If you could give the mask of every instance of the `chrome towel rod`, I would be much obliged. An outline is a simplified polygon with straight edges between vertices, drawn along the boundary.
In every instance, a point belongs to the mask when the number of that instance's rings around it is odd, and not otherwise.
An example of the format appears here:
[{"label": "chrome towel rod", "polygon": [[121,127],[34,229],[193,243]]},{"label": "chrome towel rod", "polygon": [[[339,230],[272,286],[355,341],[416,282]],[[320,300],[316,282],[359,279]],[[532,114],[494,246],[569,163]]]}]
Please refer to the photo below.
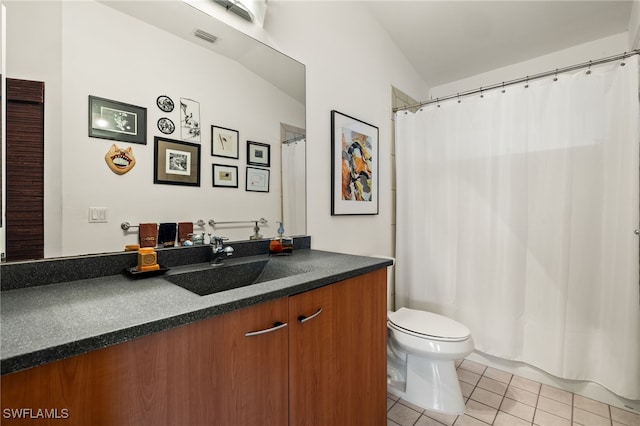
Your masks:
[{"label": "chrome towel rod", "polygon": [[216,225],[229,224],[253,223],[261,223],[259,224],[264,225],[268,222],[265,218],[261,218],[257,220],[231,221],[217,222],[212,219],[208,222],[209,225],[215,228]]},{"label": "chrome towel rod", "polygon": [[[131,228],[139,228],[139,225],[132,225],[128,222],[122,222],[120,226],[122,230],[126,231],[130,229]],[[203,227],[205,224],[204,220],[200,219],[196,222],[194,222],[194,225],[201,227]]]}]

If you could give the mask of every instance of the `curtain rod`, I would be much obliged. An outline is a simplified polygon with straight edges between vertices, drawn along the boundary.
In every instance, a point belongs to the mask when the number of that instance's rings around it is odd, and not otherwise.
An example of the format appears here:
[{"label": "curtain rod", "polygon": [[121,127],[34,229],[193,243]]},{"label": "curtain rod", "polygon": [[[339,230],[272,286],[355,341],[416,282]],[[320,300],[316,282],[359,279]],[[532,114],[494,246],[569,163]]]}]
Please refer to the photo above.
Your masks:
[{"label": "curtain rod", "polygon": [[283,145],[287,145],[298,142],[306,138],[306,136],[304,135],[300,135],[289,139],[282,142]]},{"label": "curtain rod", "polygon": [[458,98],[495,89],[526,82],[562,73],[576,70],[618,60],[623,60],[629,57],[640,54],[640,50],[632,50],[632,51],[596,60],[574,65],[545,72],[508,81],[458,93],[430,100],[407,106],[394,108],[392,112],[396,112],[413,108],[417,108],[442,101]]}]

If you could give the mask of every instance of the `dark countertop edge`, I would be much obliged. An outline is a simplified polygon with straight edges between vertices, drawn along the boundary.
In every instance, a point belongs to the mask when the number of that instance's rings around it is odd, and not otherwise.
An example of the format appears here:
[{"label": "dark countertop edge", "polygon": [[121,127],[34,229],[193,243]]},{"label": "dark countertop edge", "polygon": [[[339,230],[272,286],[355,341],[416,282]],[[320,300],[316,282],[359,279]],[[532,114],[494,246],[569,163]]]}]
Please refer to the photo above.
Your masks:
[{"label": "dark countertop edge", "polygon": [[88,338],[55,346],[37,351],[8,358],[0,361],[0,374],[5,375],[82,354],[105,348],[159,332],[166,331],[179,326],[185,325],[209,318],[283,297],[288,297],[380,269],[393,265],[392,260],[382,259],[378,263],[323,277],[282,289],[260,294],[255,296],[178,315],[150,322]]}]

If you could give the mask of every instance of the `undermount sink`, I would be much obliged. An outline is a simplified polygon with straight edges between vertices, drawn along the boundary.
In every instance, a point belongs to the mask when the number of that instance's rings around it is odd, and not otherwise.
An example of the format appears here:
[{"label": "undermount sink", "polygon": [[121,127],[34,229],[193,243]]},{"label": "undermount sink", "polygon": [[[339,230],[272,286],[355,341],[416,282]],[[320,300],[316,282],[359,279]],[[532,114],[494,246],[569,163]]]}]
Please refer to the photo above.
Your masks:
[{"label": "undermount sink", "polygon": [[273,262],[267,258],[262,260],[233,264],[211,266],[198,270],[167,275],[163,278],[172,283],[199,295],[203,296],[282,278],[308,272],[304,269],[290,263],[282,262]]}]

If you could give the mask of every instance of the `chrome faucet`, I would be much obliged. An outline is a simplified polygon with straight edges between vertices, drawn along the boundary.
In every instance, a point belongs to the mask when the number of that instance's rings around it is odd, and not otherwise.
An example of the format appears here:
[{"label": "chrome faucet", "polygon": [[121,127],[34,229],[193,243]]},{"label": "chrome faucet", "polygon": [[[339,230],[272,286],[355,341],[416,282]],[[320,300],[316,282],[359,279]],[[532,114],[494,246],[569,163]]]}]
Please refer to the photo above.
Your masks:
[{"label": "chrome faucet", "polygon": [[210,245],[212,250],[211,265],[219,265],[223,263],[224,257],[232,256],[234,251],[233,247],[229,246],[224,246],[223,242],[229,239],[225,237],[210,236]]}]

